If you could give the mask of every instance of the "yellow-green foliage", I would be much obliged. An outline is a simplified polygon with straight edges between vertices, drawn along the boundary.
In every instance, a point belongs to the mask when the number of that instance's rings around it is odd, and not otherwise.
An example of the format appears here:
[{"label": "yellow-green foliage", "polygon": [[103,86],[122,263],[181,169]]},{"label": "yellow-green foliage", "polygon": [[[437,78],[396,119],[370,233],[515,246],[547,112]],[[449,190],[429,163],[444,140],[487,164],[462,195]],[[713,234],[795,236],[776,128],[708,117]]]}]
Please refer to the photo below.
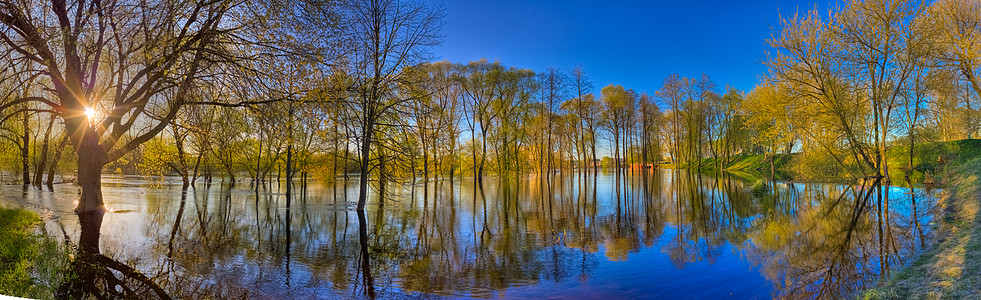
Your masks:
[{"label": "yellow-green foliage", "polygon": [[[967,165],[981,156],[981,139],[965,139],[956,141],[926,143],[914,146],[913,165],[913,174],[916,178],[927,177],[931,180],[951,172],[952,168]],[[893,176],[902,176],[909,167],[909,146],[903,145],[890,148],[887,154],[891,172]]]},{"label": "yellow-green foliage", "polygon": [[141,153],[141,158],[138,166],[140,174],[154,177],[161,181],[163,180],[163,176],[172,171],[171,165],[177,161],[177,151],[173,143],[165,140],[161,137],[155,137],[142,145]]},{"label": "yellow-green foliage", "polygon": [[22,297],[39,298],[53,298],[53,290],[61,279],[62,272],[67,264],[65,251],[58,244],[41,233],[36,232],[41,221],[37,215],[29,211],[18,209],[8,209],[0,208],[0,294]]}]

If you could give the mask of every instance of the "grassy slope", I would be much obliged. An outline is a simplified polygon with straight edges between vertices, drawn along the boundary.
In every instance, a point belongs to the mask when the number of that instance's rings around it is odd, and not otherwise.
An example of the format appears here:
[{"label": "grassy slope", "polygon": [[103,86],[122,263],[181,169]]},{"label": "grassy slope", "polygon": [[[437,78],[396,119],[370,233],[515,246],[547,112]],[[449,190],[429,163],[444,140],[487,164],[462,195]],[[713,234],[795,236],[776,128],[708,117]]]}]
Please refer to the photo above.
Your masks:
[{"label": "grassy slope", "polygon": [[[739,154],[732,157],[731,160],[724,169],[725,171],[748,178],[760,178],[770,176],[770,164],[765,155],[761,154],[757,155],[751,154]],[[774,156],[774,168],[777,172],[778,178],[787,178],[794,177],[787,174],[791,169],[793,154],[778,154]],[[702,166],[701,171],[715,171],[717,165],[715,159],[712,158],[702,159]],[[684,164],[680,168],[688,168],[689,164]],[[672,165],[666,165],[665,168],[672,168]]]},{"label": "grassy slope", "polygon": [[[981,221],[978,217],[981,195],[981,140],[963,140],[951,142],[925,145],[914,160],[915,170],[930,174],[945,190],[945,194],[938,204],[941,211],[940,219],[938,223],[936,244],[922,254],[916,261],[875,288],[865,292],[861,297],[867,299],[977,299],[981,293]],[[947,164],[939,164],[942,159]]]},{"label": "grassy slope", "polygon": [[[981,292],[981,219],[977,216],[981,207],[981,139],[921,144],[914,150],[912,179],[917,182],[936,184],[944,189],[944,196],[938,203],[940,213],[935,244],[924,252],[910,265],[882,282],[878,287],[866,291],[859,297],[866,299],[979,299]],[[768,175],[770,167],[764,155],[737,155],[725,170],[731,172]],[[905,170],[909,168],[909,157],[906,147],[894,147],[889,150],[888,157],[891,178],[894,184],[904,181]],[[775,158],[774,164],[777,170],[791,173],[796,166],[792,155],[778,154]],[[702,162],[703,170],[713,170],[716,166],[711,158]]]},{"label": "grassy slope", "polygon": [[20,297],[41,298],[53,298],[52,291],[61,275],[66,258],[64,252],[57,243],[44,235],[36,232],[41,222],[40,218],[32,212],[21,209],[8,209],[0,208],[0,294]]}]

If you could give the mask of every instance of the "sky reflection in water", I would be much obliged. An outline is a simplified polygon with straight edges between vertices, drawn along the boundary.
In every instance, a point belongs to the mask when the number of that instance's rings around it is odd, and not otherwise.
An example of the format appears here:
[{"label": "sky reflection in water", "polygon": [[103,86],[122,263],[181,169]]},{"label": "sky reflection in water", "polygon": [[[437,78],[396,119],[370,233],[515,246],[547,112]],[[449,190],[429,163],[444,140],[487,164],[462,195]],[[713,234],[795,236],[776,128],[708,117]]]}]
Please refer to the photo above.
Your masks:
[{"label": "sky reflection in water", "polygon": [[[383,205],[378,205],[381,190],[375,189],[365,217],[372,289],[382,298],[406,294],[418,296],[538,298],[544,297],[607,298],[847,298],[903,264],[928,242],[936,192],[892,186],[776,183],[774,188],[753,193],[753,182],[730,176],[699,176],[682,171],[660,170],[650,174],[621,177],[602,173],[594,180],[569,175],[544,184],[534,175],[508,181],[486,179],[481,190],[471,179],[442,180],[412,185],[386,184]],[[132,177],[104,178],[105,201],[112,212],[105,215],[101,231],[101,253],[140,270],[175,297],[200,295],[206,291],[223,296],[245,296],[261,298],[365,298],[364,270],[360,266],[359,220],[353,204],[357,196],[356,184],[310,184],[305,194],[292,195],[289,206],[284,191],[275,186],[257,191],[241,184],[233,188],[202,184],[182,194],[178,179],[160,186]],[[73,186],[63,185],[50,192],[3,187],[3,205],[27,207],[45,216],[48,232],[60,236],[62,226],[74,241],[79,235],[78,219],[71,212],[77,192]]]}]

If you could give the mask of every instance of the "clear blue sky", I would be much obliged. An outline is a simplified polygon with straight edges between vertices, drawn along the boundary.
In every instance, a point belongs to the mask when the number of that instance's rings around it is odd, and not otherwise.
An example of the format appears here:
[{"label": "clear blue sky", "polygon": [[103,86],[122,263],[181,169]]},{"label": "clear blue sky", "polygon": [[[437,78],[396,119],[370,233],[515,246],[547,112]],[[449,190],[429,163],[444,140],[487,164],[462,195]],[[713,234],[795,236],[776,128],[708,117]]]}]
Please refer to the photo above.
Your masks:
[{"label": "clear blue sky", "polygon": [[443,3],[446,10],[443,44],[433,49],[435,59],[464,63],[484,58],[507,65],[541,71],[551,66],[566,70],[580,62],[593,81],[596,91],[609,84],[619,84],[638,91],[652,93],[659,88],[664,77],[673,72],[691,78],[704,73],[710,75],[721,90],[727,84],[744,91],[751,89],[765,70],[761,62],[768,47],[765,41],[779,25],[779,15],[792,16],[796,11],[805,12],[818,4],[822,10],[828,7],[829,0],[691,1],[608,1],[560,0],[533,1],[501,0],[497,1],[457,0],[426,0],[433,3]]}]

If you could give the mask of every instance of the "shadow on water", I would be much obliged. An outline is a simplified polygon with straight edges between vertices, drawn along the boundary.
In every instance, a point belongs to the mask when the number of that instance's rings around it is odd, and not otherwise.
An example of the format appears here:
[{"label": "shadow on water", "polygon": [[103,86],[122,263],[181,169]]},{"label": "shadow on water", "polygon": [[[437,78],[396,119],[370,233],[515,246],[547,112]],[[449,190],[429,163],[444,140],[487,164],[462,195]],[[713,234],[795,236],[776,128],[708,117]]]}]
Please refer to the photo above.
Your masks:
[{"label": "shadow on water", "polygon": [[[105,200],[113,210],[103,215],[78,215],[76,224],[66,215],[48,221],[67,224],[68,233],[79,240],[79,254],[59,295],[75,298],[90,294],[97,298],[245,298],[383,298],[405,294],[420,296],[537,298],[543,295],[580,298],[845,298],[881,279],[928,244],[935,202],[932,191],[865,181],[850,185],[748,180],[723,174],[711,177],[672,169],[599,175],[559,174],[548,179],[531,176],[508,178],[420,180],[414,184],[390,184],[372,189],[368,210],[361,214],[354,211],[357,185],[342,179],[324,185],[311,181],[295,192],[284,192],[274,184],[258,187],[198,186],[182,191],[177,185],[158,187],[131,177],[105,181]],[[35,207],[70,212],[72,191],[10,191]]]}]

